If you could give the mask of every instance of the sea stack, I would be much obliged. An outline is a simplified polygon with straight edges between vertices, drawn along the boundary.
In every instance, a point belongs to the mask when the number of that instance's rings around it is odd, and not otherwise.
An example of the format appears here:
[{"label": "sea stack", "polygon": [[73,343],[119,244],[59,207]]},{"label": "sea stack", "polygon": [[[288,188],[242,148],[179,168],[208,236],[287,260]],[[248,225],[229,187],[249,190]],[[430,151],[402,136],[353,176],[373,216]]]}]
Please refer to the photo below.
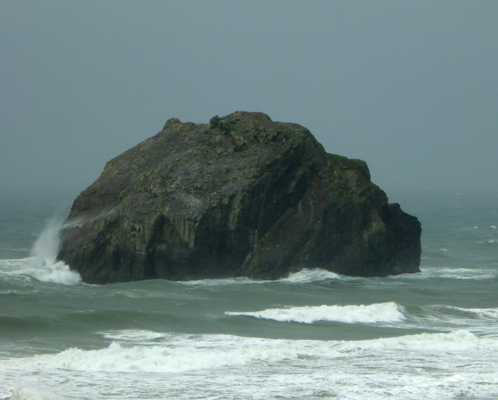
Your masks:
[{"label": "sea stack", "polygon": [[398,204],[389,204],[386,194],[372,182],[366,162],[327,153],[307,129],[297,124],[274,122],[264,113],[236,112],[222,118],[215,115],[208,124],[181,123],[176,117],[168,120],[162,131],[108,162],[100,178],[77,197],[60,233],[61,243],[58,258],[80,273],[84,282],[100,284],[158,278],[172,280],[185,280],[244,276],[257,279],[277,279],[303,268],[321,268],[341,274],[357,276],[381,276],[418,272],[421,252],[421,226],[417,218],[404,213]]}]

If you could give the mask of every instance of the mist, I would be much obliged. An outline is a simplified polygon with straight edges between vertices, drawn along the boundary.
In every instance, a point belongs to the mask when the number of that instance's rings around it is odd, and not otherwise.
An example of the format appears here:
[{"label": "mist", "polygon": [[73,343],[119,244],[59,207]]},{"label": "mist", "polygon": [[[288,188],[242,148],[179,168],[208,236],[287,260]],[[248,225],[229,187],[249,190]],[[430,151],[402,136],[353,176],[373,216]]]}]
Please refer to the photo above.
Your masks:
[{"label": "mist", "polygon": [[366,160],[374,182],[388,192],[413,191],[478,192],[497,191],[498,107],[498,3],[494,1],[312,1],[105,1],[1,1],[0,6],[1,61],[0,66],[0,192],[33,189],[81,191],[97,179],[107,161],[160,131],[166,120],[175,116],[183,122],[207,122],[215,115],[223,116],[238,110],[265,112],[275,121],[294,122],[307,127],[328,152]]}]

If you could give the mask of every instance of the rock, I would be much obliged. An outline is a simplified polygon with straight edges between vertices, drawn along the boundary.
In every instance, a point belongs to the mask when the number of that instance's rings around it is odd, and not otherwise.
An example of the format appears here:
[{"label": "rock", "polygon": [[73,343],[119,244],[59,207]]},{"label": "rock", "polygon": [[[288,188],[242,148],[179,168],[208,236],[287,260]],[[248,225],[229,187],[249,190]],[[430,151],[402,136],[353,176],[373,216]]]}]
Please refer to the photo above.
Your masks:
[{"label": "rock", "polygon": [[370,181],[369,171],[365,162],[327,153],[307,129],[297,124],[274,122],[263,113],[237,112],[222,118],[215,117],[207,124],[182,123],[176,118],[169,119],[161,132],[108,162],[98,180],[78,196],[61,231],[61,245],[58,258],[80,273],[85,282],[98,284],[157,278],[180,280],[244,276],[263,279],[276,279],[303,268],[322,268],[342,274],[361,276],[382,276],[419,271],[421,226],[417,218],[404,213],[397,204],[389,204],[385,193]]}]

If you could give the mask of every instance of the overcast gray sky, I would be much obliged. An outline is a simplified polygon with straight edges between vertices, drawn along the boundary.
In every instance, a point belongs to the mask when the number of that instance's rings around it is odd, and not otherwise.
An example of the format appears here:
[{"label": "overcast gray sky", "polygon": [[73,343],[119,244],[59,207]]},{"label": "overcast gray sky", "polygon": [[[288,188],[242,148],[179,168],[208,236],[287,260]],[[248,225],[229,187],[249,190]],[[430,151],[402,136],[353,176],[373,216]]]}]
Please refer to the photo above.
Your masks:
[{"label": "overcast gray sky", "polygon": [[108,160],[160,131],[166,120],[174,116],[185,122],[208,122],[213,115],[225,115],[238,110],[266,112],[273,120],[298,123],[308,128],[329,152],[367,161],[374,182],[387,191],[439,189],[454,191],[498,189],[498,1],[401,1],[351,1],[234,0],[220,1],[102,1],[0,0],[0,190],[35,187],[84,189],[97,178]]}]

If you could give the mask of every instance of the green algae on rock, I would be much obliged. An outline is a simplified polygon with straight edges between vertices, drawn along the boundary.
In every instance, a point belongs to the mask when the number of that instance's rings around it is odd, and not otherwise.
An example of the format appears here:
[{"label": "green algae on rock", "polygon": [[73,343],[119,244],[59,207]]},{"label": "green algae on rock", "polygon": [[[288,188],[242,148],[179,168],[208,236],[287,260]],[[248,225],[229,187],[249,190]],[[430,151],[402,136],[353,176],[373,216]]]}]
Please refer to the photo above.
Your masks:
[{"label": "green algae on rock", "polygon": [[80,273],[84,281],[90,283],[106,283],[159,278],[173,280],[183,280],[245,276],[258,279],[275,279],[304,268],[322,268],[342,274],[361,276],[383,276],[419,271],[421,226],[417,218],[404,213],[397,204],[389,204],[386,194],[372,182],[365,162],[327,153],[307,129],[297,124],[274,122],[264,113],[237,112],[222,118],[215,115],[208,124],[181,123],[176,117],[168,120],[161,132],[108,162],[98,180],[78,196],[61,231],[61,245],[58,258]]}]

